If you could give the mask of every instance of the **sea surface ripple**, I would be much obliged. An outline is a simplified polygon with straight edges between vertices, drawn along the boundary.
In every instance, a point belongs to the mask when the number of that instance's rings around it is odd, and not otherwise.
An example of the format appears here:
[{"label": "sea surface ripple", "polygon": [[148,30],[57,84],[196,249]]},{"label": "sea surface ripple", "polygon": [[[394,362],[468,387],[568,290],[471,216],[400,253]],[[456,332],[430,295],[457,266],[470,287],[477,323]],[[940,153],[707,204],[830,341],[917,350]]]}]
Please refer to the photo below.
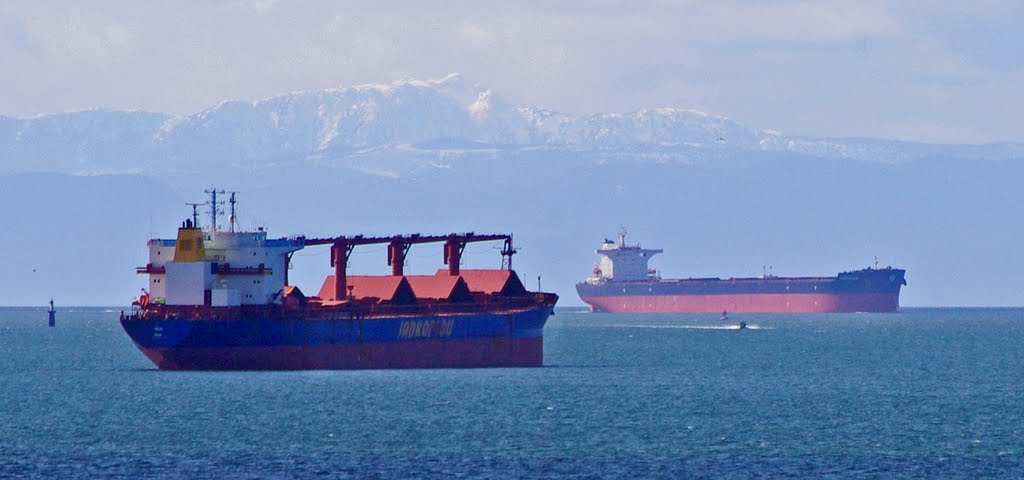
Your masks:
[{"label": "sea surface ripple", "polygon": [[262,372],[160,372],[136,349],[117,323],[117,311],[99,308],[59,309],[56,328],[47,328],[45,309],[1,308],[0,313],[0,478],[571,478],[902,478],[1024,478],[1024,309],[907,309],[897,314],[735,315],[726,323],[716,316],[593,314],[560,309],[545,329],[545,367],[528,369]]}]

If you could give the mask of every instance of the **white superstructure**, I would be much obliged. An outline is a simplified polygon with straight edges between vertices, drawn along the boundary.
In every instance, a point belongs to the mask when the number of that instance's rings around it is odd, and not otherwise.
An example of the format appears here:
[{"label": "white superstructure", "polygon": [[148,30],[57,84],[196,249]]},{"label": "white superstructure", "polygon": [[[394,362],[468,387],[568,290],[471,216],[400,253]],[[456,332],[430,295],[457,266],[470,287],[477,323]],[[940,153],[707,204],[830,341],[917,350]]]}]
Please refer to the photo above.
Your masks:
[{"label": "white superstructure", "polygon": [[652,279],[656,277],[656,272],[649,269],[648,262],[653,255],[664,252],[660,249],[643,249],[639,244],[633,245],[626,245],[625,240],[626,230],[620,226],[617,243],[606,239],[600,249],[595,252],[601,256],[595,268],[591,277],[587,279],[587,283],[595,284],[610,281],[639,281]]},{"label": "white superstructure", "polygon": [[[177,239],[153,239],[149,241],[149,263],[137,271],[149,275],[149,301],[171,305],[234,306],[280,302],[283,290],[287,282],[287,271],[291,254],[304,247],[304,239],[268,239],[265,231],[261,228],[256,231],[235,231],[236,219],[234,213],[234,194],[231,195],[230,231],[220,231],[213,220],[208,228],[200,228],[195,223],[196,215],[182,224]],[[213,191],[211,205],[214,220],[218,213],[216,193],[225,193]]]}]

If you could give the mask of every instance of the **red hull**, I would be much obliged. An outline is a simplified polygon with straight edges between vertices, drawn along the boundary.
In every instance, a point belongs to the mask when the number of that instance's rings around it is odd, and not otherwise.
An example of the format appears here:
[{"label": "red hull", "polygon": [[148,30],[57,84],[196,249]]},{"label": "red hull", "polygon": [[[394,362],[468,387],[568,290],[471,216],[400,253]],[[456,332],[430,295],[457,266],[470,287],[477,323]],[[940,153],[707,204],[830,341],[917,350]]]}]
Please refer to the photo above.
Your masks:
[{"label": "red hull", "polygon": [[582,297],[583,301],[591,305],[596,311],[640,313],[720,313],[724,311],[731,313],[816,313],[839,312],[896,312],[899,308],[899,293],[894,293],[788,294],[685,295],[656,295],[602,296]]},{"label": "red hull", "polygon": [[446,368],[507,367],[538,367],[543,365],[543,339],[537,338],[497,338],[465,340],[427,340],[398,343],[354,345],[315,345],[255,347],[187,348],[140,348],[147,357],[162,370],[298,370],[321,369]]}]

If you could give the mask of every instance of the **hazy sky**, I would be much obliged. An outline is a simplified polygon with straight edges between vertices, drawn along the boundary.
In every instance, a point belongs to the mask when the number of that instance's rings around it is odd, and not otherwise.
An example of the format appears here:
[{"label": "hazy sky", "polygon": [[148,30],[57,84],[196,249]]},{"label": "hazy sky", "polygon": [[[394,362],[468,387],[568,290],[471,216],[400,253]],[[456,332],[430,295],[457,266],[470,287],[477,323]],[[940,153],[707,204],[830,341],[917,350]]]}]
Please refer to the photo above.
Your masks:
[{"label": "hazy sky", "polygon": [[258,99],[286,92],[412,78],[438,78],[454,71],[516,103],[575,113],[623,111],[662,106],[700,109],[731,118],[753,128],[773,128],[792,135],[868,136],[939,142],[1024,141],[1024,94],[1024,3],[1017,0],[971,1],[685,1],[365,2],[315,1],[191,2],[103,1],[84,2],[3,0],[0,9],[0,115],[21,117],[98,107],[189,114],[226,99]]}]

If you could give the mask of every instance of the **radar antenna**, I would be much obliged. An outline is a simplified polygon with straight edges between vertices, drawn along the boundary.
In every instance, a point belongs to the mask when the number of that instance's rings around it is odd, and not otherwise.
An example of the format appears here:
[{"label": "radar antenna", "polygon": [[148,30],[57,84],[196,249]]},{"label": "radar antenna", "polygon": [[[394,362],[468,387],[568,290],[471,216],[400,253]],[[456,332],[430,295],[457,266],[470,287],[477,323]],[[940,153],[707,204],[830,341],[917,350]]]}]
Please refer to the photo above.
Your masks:
[{"label": "radar antenna", "polygon": [[186,202],[186,204],[192,207],[193,212],[192,217],[193,221],[193,225],[195,228],[199,228],[198,217],[198,207],[206,204],[203,202],[198,203],[190,202]]}]

